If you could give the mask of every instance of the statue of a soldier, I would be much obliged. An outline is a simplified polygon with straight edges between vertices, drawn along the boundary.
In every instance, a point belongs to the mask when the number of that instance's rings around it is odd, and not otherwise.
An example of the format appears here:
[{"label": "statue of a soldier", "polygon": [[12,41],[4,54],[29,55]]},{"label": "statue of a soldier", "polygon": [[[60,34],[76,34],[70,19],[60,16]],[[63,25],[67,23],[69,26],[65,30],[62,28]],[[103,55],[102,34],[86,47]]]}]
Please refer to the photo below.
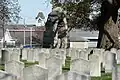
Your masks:
[{"label": "statue of a soldier", "polygon": [[67,48],[67,29],[68,29],[66,17],[66,13],[61,7],[57,7],[53,9],[51,13],[49,13],[47,21],[45,25],[46,29],[45,34],[44,32],[43,47],[51,47],[54,48],[52,47],[57,48],[55,47],[60,48]]}]

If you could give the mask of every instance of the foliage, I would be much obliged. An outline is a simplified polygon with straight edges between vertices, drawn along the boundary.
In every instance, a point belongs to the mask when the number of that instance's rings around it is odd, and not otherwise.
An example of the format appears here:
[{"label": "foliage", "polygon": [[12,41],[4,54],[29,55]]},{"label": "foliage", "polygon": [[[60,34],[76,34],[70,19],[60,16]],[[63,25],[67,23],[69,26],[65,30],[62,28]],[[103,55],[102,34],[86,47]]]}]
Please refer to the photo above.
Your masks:
[{"label": "foliage", "polygon": [[3,25],[3,22],[7,22],[6,23],[10,22],[14,22],[18,23],[18,22],[21,17],[19,15],[20,10],[21,12],[18,0],[0,0],[0,21]]},{"label": "foliage", "polygon": [[[62,6],[60,7],[65,8],[63,9],[67,11],[68,26],[74,28],[81,28],[82,30],[82,28],[86,30],[97,29],[97,28],[93,26],[95,24],[96,18],[98,15],[94,14],[93,15],[93,11],[95,11],[99,12],[99,7],[100,7],[98,2],[94,2],[92,4],[91,0],[85,0],[75,3],[68,1],[63,3],[59,3],[55,0],[52,0],[52,3],[53,7]],[[98,6],[94,7],[92,6],[97,3],[98,3]],[[90,15],[92,15],[92,20],[89,19]]]}]

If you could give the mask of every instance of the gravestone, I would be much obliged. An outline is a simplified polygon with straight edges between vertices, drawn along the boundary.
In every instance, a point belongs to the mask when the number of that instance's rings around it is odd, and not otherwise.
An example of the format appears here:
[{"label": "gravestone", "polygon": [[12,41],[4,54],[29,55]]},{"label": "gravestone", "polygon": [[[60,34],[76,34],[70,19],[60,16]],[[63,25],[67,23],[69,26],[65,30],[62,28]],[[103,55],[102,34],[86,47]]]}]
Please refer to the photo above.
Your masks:
[{"label": "gravestone", "polygon": [[30,62],[35,62],[34,57],[34,48],[33,50],[32,48],[28,50],[27,57],[27,61]]},{"label": "gravestone", "polygon": [[13,52],[12,54],[11,52],[10,59],[11,60],[20,61],[20,56],[17,52]]},{"label": "gravestone", "polygon": [[2,52],[1,64],[5,64],[6,61],[7,63],[10,59],[10,53],[6,50],[3,49]]},{"label": "gravestone", "polygon": [[71,60],[78,59],[79,59],[79,51],[77,49],[73,49],[71,52]]},{"label": "gravestone", "polygon": [[67,72],[57,76],[55,80],[90,80],[90,76],[85,74],[80,74],[76,72],[68,71],[70,72]]},{"label": "gravestone", "polygon": [[34,58],[35,61],[39,61],[39,56],[40,50],[41,49],[37,48],[33,50]]},{"label": "gravestone", "polygon": [[90,55],[89,59],[90,63],[90,76],[95,76],[96,77],[101,76],[101,63],[99,58],[101,58],[97,55],[94,54]]},{"label": "gravestone", "polygon": [[111,73],[112,71],[112,69],[114,65],[114,61],[115,59],[114,58],[115,54],[109,51],[105,51],[105,72],[107,73]]},{"label": "gravestone", "polygon": [[47,64],[46,65],[48,69],[48,80],[53,80],[56,76],[61,74],[62,72],[62,60],[58,58],[57,59],[54,55],[54,57],[51,57],[47,59]]},{"label": "gravestone", "polygon": [[113,55],[113,59],[114,59],[113,63],[112,72],[112,80],[117,80],[117,63],[116,59],[116,55],[117,54]]},{"label": "gravestone", "polygon": [[118,65],[117,68],[117,80],[120,80],[120,65]]},{"label": "gravestone", "polygon": [[23,49],[22,50],[22,60],[27,60],[27,56],[28,52],[29,49],[25,48]]},{"label": "gravestone", "polygon": [[117,64],[120,64],[120,48],[117,52],[117,56],[116,54],[117,58]]},{"label": "gravestone", "polygon": [[9,62],[5,63],[5,71],[14,75],[16,75],[18,80],[22,80],[23,76],[23,72],[24,64],[23,62],[15,61],[11,60],[13,61],[7,61]]},{"label": "gravestone", "polygon": [[65,65],[66,54],[66,50],[64,49],[60,49],[60,54],[62,59],[62,63],[65,67]]},{"label": "gravestone", "polygon": [[6,72],[5,71],[1,71],[0,69],[0,80],[19,80],[16,78],[18,77],[14,75]]},{"label": "gravestone", "polygon": [[46,58],[45,53],[41,52],[43,53],[39,53],[39,66],[44,67],[42,68],[46,68]]},{"label": "gravestone", "polygon": [[81,75],[81,73],[90,75],[90,62],[87,60],[86,60],[79,58],[80,59],[76,59],[72,60],[71,67],[70,65],[70,70],[73,71],[79,72]]},{"label": "gravestone", "polygon": [[51,56],[51,49],[41,48],[40,51],[40,53],[43,52],[45,53],[47,59],[48,58]]},{"label": "gravestone", "polygon": [[45,68],[41,67],[38,65],[33,65],[28,67],[27,67],[23,69],[23,80],[48,80],[48,70]]},{"label": "gravestone", "polygon": [[79,58],[81,58],[87,60],[88,60],[88,55],[87,51],[83,50],[82,49],[79,53]]}]

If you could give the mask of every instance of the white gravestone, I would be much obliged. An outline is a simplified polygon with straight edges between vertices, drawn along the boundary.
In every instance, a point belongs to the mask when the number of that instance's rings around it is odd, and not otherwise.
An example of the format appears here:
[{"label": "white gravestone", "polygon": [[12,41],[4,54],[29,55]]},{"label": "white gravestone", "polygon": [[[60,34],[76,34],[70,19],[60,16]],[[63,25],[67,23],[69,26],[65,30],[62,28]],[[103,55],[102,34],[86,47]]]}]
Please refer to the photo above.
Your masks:
[{"label": "white gravestone", "polygon": [[27,54],[29,49],[24,48],[23,50],[22,48],[22,60],[27,60]]},{"label": "white gravestone", "polygon": [[0,69],[0,80],[19,80],[16,78],[18,77],[14,75],[6,72],[5,71],[1,71]]},{"label": "white gravestone", "polygon": [[51,49],[41,48],[40,53],[43,52],[45,53],[47,59],[48,58],[51,56],[50,50],[51,52]]},{"label": "white gravestone", "polygon": [[73,49],[71,53],[71,60],[78,59],[79,59],[79,51],[77,49]]},{"label": "white gravestone", "polygon": [[14,52],[10,55],[10,60],[20,61],[20,55],[18,53]]},{"label": "white gravestone", "polygon": [[116,54],[117,58],[117,64],[120,64],[120,48],[117,52],[117,56]]},{"label": "white gravestone", "polygon": [[79,58],[81,58],[87,60],[88,60],[88,55],[87,51],[83,50],[79,52]]},{"label": "white gravestone", "polygon": [[116,58],[116,54],[114,54],[113,57],[114,61],[113,61],[112,74],[112,80],[117,80],[117,63]]},{"label": "white gravestone", "polygon": [[70,70],[73,71],[79,72],[81,75],[81,73],[90,75],[90,62],[87,60],[86,60],[79,58],[80,59],[76,59],[72,60],[71,67],[70,65]]},{"label": "white gravestone", "polygon": [[120,80],[120,65],[118,65],[117,68],[117,80]]},{"label": "white gravestone", "polygon": [[2,50],[2,53],[1,64],[6,64],[4,63],[10,61],[10,53],[6,50]]},{"label": "white gravestone", "polygon": [[53,80],[56,76],[61,74],[62,72],[62,60],[58,58],[54,57],[51,57],[47,59],[47,64],[46,65],[48,69],[48,80]]},{"label": "white gravestone", "polygon": [[105,51],[105,72],[107,73],[111,73],[112,71],[112,69],[114,65],[114,56],[115,54],[109,51]]},{"label": "white gravestone", "polygon": [[76,72],[68,71],[70,72],[64,73],[62,74],[57,76],[56,79],[57,80],[90,80],[90,76],[85,74],[80,74]]},{"label": "white gravestone", "polygon": [[39,56],[40,50],[41,49],[38,48],[34,49],[33,54],[34,52],[34,59],[35,61],[39,61]]},{"label": "white gravestone", "polygon": [[65,65],[66,54],[66,50],[64,49],[60,49],[60,51],[62,59],[62,64]]},{"label": "white gravestone", "polygon": [[32,48],[28,50],[27,57],[27,61],[30,62],[35,62],[34,57],[34,48],[33,50]]},{"label": "white gravestone", "polygon": [[5,71],[12,74],[17,76],[17,79],[21,80],[23,77],[23,73],[24,63],[23,62],[15,61],[8,61],[5,65]]},{"label": "white gravestone", "polygon": [[39,53],[39,66],[44,67],[42,68],[46,68],[46,58],[45,53],[41,52],[43,53]]},{"label": "white gravestone", "polygon": [[24,68],[23,73],[23,80],[48,80],[48,70],[45,68],[43,68],[38,65],[34,65]]},{"label": "white gravestone", "polygon": [[96,77],[101,76],[101,63],[99,58],[101,58],[97,55],[94,54],[90,55],[89,59],[90,63],[90,76],[95,76]]}]

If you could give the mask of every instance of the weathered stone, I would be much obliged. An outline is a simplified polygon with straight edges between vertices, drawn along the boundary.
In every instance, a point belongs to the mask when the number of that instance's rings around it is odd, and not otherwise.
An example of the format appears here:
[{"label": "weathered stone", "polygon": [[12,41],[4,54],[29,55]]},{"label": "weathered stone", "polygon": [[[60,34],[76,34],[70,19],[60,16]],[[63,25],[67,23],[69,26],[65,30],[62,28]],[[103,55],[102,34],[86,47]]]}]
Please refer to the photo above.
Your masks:
[{"label": "weathered stone", "polygon": [[65,65],[66,54],[66,50],[64,49],[60,49],[60,53],[62,60],[62,64]]},{"label": "weathered stone", "polygon": [[105,72],[107,73],[111,73],[112,71],[113,66],[114,68],[114,59],[115,61],[114,57],[115,59],[115,54],[109,51],[106,51],[105,54]]},{"label": "weathered stone", "polygon": [[78,59],[79,59],[79,53],[77,49],[73,49],[71,52],[71,60]]},{"label": "weathered stone", "polygon": [[75,71],[80,73],[81,75],[81,73],[84,74],[88,74],[89,76],[90,72],[90,64],[88,60],[86,60],[79,58],[80,59],[76,59],[72,60],[72,62],[70,68],[71,71]]},{"label": "weathered stone", "polygon": [[44,67],[42,68],[46,68],[46,58],[45,53],[41,52],[43,53],[39,53],[39,66]]},{"label": "weathered stone", "polygon": [[10,61],[10,53],[6,50],[2,50],[2,53],[1,64],[6,64],[4,63]]},{"label": "weathered stone", "polygon": [[35,62],[34,57],[34,49],[29,49],[27,55],[27,61],[30,62]]},{"label": "weathered stone", "polygon": [[22,48],[22,60],[27,60],[27,54],[29,49],[24,48],[23,50]]},{"label": "weathered stone", "polygon": [[[117,68],[117,79],[115,80],[120,80],[120,65],[118,65]],[[116,76],[115,75],[115,77],[116,77]]]},{"label": "weathered stone", "polygon": [[31,66],[24,68],[23,73],[23,80],[48,80],[48,70],[45,68],[41,67],[38,65],[35,65]]},{"label": "weathered stone", "polygon": [[70,72],[64,73],[62,74],[57,76],[56,79],[57,80],[90,80],[90,76],[85,74],[80,74],[76,72],[68,71]]},{"label": "weathered stone", "polygon": [[47,59],[47,64],[46,65],[48,69],[48,80],[53,80],[56,76],[61,74],[62,72],[62,60],[58,58],[54,57],[51,57]]},{"label": "weathered stone", "polygon": [[23,62],[15,61],[11,60],[13,61],[7,61],[9,62],[5,63],[5,71],[14,75],[16,75],[18,80],[22,80],[23,76],[23,72],[24,64]]},{"label": "weathered stone", "polygon": [[90,61],[90,76],[97,76],[95,77],[101,76],[101,63],[99,58],[101,58],[97,55],[94,54],[90,55],[89,59]]},{"label": "weathered stone", "polygon": [[17,52],[13,52],[10,56],[10,60],[20,61],[20,56]]},{"label": "weathered stone", "polygon": [[41,49],[37,48],[33,50],[34,58],[35,61],[39,61],[39,56],[40,50]]},{"label": "weathered stone", "polygon": [[117,52],[117,56],[116,54],[117,58],[117,64],[120,64],[120,48]]},{"label": "weathered stone", "polygon": [[16,78],[18,77],[14,75],[6,72],[5,71],[1,71],[0,69],[0,80],[19,80]]}]

